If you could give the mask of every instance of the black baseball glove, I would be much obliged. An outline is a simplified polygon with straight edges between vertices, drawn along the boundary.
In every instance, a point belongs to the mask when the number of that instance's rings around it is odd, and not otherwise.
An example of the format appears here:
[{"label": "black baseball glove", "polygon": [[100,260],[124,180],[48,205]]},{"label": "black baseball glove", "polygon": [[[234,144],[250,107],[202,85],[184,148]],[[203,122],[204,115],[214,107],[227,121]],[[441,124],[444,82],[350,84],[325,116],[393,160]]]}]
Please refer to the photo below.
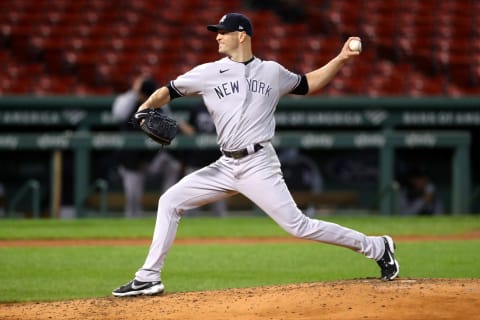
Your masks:
[{"label": "black baseball glove", "polygon": [[133,121],[152,139],[156,142],[163,145],[169,145],[178,133],[178,125],[176,121],[168,116],[160,109],[146,109],[148,110],[137,111],[133,116]]}]

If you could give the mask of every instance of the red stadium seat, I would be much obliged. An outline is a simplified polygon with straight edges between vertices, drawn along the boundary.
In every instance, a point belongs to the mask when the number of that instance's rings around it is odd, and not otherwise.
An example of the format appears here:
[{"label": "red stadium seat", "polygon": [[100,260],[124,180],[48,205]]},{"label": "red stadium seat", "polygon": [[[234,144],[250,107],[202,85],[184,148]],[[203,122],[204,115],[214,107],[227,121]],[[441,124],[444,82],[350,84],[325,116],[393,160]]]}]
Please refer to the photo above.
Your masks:
[{"label": "red stadium seat", "polygon": [[[272,11],[244,9],[242,0],[223,1],[211,0],[183,0],[158,2],[154,0],[118,1],[91,0],[85,1],[52,0],[48,1],[0,1],[0,63],[12,65],[2,76],[2,91],[22,92],[30,90],[28,83],[42,75],[54,79],[49,82],[42,77],[43,84],[37,91],[57,90],[61,93],[67,90],[58,80],[63,76],[74,77],[73,92],[108,92],[109,88],[121,89],[140,68],[153,68],[160,75],[164,69],[169,79],[196,64],[219,58],[213,35],[206,31],[205,25],[216,22],[226,11],[245,11],[253,21],[255,35],[253,39],[255,53],[261,58],[278,60],[292,70],[306,72],[323,65],[340,51],[343,40],[352,35],[362,36],[364,48],[360,59],[347,68],[326,91],[330,94],[360,94],[368,88],[368,94],[391,95],[407,91],[415,95],[451,93],[460,94],[471,94],[480,84],[479,60],[480,48],[478,43],[480,18],[478,1],[443,1],[431,0],[393,1],[373,1],[361,0],[320,2],[312,0],[304,1],[306,20],[301,23],[286,23]],[[396,74],[411,73],[401,68],[406,65],[414,68],[425,78],[413,76],[411,85],[393,85],[403,81]],[[393,66],[393,74],[379,74],[373,67],[381,59],[389,60]],[[364,75],[361,80],[348,76],[349,72]],[[104,87],[95,86],[96,77],[100,77]],[[21,82],[19,75],[30,80]],[[456,84],[448,88],[443,83]],[[184,21],[197,21],[193,25]],[[189,52],[184,57],[180,52]]]}]

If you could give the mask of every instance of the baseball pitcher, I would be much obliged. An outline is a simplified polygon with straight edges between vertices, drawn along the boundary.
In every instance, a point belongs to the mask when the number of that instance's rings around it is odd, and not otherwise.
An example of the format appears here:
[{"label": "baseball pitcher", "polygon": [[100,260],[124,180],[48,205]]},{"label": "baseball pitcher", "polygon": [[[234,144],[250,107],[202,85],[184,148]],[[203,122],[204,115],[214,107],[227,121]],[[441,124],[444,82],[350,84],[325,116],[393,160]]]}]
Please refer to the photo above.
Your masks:
[{"label": "baseball pitcher", "polygon": [[329,83],[347,61],[359,55],[360,51],[349,47],[350,41],[360,41],[358,37],[350,37],[343,46],[339,54],[322,67],[305,74],[295,74],[275,61],[265,61],[253,55],[252,46],[253,28],[249,19],[244,14],[230,13],[223,16],[218,24],[206,26],[208,30],[215,32],[219,53],[226,56],[218,61],[199,65],[157,90],[139,107],[139,111],[163,106],[173,99],[185,96],[197,95],[201,96],[215,124],[218,142],[222,155],[217,161],[184,177],[161,196],[158,204],[157,217],[153,238],[148,255],[143,265],[136,273],[134,279],[112,292],[114,296],[154,295],[164,292],[164,285],[161,280],[161,272],[167,255],[173,243],[183,212],[240,193],[251,200],[285,230],[296,237],[349,248],[377,261],[381,271],[381,279],[392,280],[399,274],[399,265],[394,256],[395,245],[390,236],[370,236],[336,224],[310,218],[300,211],[285,184],[277,155],[271,142],[275,131],[274,113],[280,98],[286,94],[305,95],[316,92]]}]

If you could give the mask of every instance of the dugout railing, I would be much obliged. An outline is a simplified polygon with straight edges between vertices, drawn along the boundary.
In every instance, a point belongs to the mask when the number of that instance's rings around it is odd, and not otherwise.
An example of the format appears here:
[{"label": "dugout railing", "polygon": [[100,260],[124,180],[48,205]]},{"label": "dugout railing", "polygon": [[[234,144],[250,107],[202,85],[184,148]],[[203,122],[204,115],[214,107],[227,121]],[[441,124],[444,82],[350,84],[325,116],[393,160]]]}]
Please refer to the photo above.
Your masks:
[{"label": "dugout railing", "polygon": [[[362,149],[371,148],[378,149],[380,166],[379,183],[379,191],[391,184],[394,179],[394,153],[397,148],[451,148],[453,152],[451,171],[452,178],[451,213],[468,213],[470,198],[470,136],[469,132],[445,131],[410,131],[402,132],[391,132],[341,132],[324,134],[308,132],[300,133],[278,133],[273,142],[276,147],[300,147],[306,149],[358,148]],[[84,205],[90,189],[90,162],[91,152],[96,150],[131,149],[158,149],[158,145],[141,133],[122,134],[118,133],[94,133],[83,131],[67,133],[24,134],[0,134],[0,149],[13,151],[18,150],[52,150],[52,169],[54,165],[54,155],[60,151],[71,150],[74,154],[74,201],[77,217],[83,217],[85,210]],[[217,148],[214,135],[198,135],[194,137],[178,136],[169,147],[173,150],[203,148]],[[380,199],[379,211],[384,214],[391,214],[393,210],[393,197],[390,193]]]}]

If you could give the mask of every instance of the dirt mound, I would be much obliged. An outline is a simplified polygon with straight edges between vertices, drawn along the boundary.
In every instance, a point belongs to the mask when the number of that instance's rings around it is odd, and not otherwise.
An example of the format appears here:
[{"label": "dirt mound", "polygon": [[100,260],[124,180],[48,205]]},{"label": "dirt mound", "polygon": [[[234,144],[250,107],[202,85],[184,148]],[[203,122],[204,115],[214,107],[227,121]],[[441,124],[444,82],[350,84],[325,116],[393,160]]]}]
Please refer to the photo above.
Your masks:
[{"label": "dirt mound", "polygon": [[246,320],[273,319],[277,320],[288,319],[421,319],[478,319],[480,312],[480,279],[401,279],[386,283],[376,279],[370,279],[249,288],[199,292],[173,293],[153,297],[84,299],[71,301],[32,303],[0,304],[0,319],[41,319],[106,319],[142,319],[182,320],[191,319],[231,319]]}]

